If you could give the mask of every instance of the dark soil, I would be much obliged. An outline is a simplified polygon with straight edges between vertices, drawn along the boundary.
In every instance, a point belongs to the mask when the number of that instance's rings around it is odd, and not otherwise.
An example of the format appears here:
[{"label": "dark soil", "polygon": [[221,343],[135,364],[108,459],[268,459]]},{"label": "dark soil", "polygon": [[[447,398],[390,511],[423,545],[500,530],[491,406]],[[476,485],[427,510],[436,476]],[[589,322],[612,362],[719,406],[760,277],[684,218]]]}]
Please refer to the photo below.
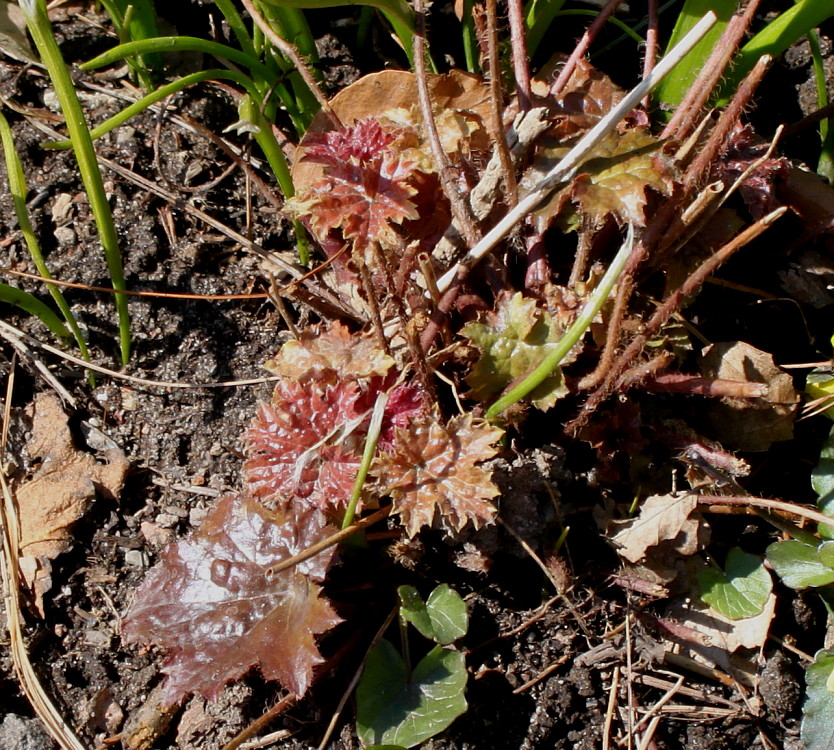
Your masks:
[{"label": "dark soil", "polygon": [[[570,418],[576,403],[530,419],[497,466],[504,519],[543,556],[566,524],[571,527],[566,555],[554,562],[591,637],[587,636],[532,560],[503,528],[452,542],[429,532],[400,553],[411,568],[394,563],[381,541],[367,552],[365,579],[336,570],[332,587],[347,623],[323,641],[327,663],[313,692],[268,728],[285,732],[266,747],[306,748],[316,746],[368,644],[392,604],[395,584],[412,582],[425,592],[441,581],[450,584],[468,600],[472,626],[460,646],[467,652],[469,710],[427,749],[600,748],[615,670],[654,675],[654,683],[620,679],[619,712],[653,706],[683,673],[688,692],[676,695],[655,734],[655,747],[712,749],[759,746],[765,736],[776,747],[798,747],[803,662],[774,639],[758,657],[763,670],[754,712],[734,688],[657,662],[661,637],[638,618],[627,635],[621,623],[645,602],[608,581],[619,565],[591,515],[603,502],[629,502],[628,482],[666,486],[672,471],[669,455],[600,455],[564,437],[558,424]],[[77,400],[71,419],[78,447],[85,447],[83,422],[95,424],[123,449],[132,463],[127,485],[117,502],[100,499],[74,530],[74,548],[56,560],[42,620],[30,613],[26,635],[31,659],[48,695],[88,748],[97,747],[129,726],[161,679],[162,652],[121,645],[120,617],[164,543],[198,526],[216,497],[240,486],[243,432],[270,385],[177,389],[142,387],[100,375],[90,389],[81,370],[33,349]],[[171,189],[179,197],[174,205],[105,170],[130,289],[227,295],[266,289],[261,261],[184,211],[184,204],[196,206],[275,253],[293,252],[289,227],[268,201],[253,190],[248,226],[245,177],[238,168],[217,182],[229,162],[207,139],[172,122],[171,113],[184,113],[217,134],[238,118],[233,100],[217,88],[203,87],[178,95],[167,114],[145,114],[97,142],[98,154]],[[162,381],[199,383],[257,378],[282,341],[284,325],[272,305],[261,300],[221,302],[130,298],[133,357],[126,373]],[[782,288],[779,273],[790,266],[781,238],[754,246],[763,262],[737,259],[722,277],[774,293],[762,304],[726,287],[708,287],[692,316],[711,340],[741,339],[774,353],[778,363],[819,360],[830,332],[830,306],[815,309]],[[72,156],[39,148],[46,136],[25,117],[9,113],[30,188],[29,208],[53,275],[62,280],[106,287],[111,284]],[[190,698],[154,748],[217,750],[279,698],[280,690],[254,675],[227,688],[215,703]],[[797,424],[796,440],[755,458],[750,490],[812,503],[807,477],[829,425],[820,420]],[[334,90],[397,54],[380,39],[365,50],[349,50],[353,15],[319,17],[324,69]],[[0,650],[0,748],[51,748],[18,684],[5,639]],[[761,96],[779,101],[752,115],[764,136],[771,134],[773,121],[793,121],[807,108],[808,60],[797,48],[769,80]],[[821,645],[826,614],[815,598],[779,588],[780,604],[772,632],[811,654]],[[67,288],[66,296],[87,329],[96,363],[113,368],[118,360],[115,311],[110,296]],[[52,14],[66,62],[80,62],[113,44],[92,8],[70,5]],[[10,446],[17,478],[26,477],[27,405],[47,386],[25,358],[16,362]],[[36,111],[48,106],[47,81],[39,71],[0,56],[0,95]],[[14,220],[11,198],[0,191],[0,265],[34,272]],[[717,546],[756,538],[759,550],[775,536],[748,518],[725,516],[713,523]],[[183,33],[205,34],[206,5],[195,1],[170,21]],[[684,418],[698,410],[683,397],[651,398],[644,407]],[[110,96],[92,90],[83,102],[96,123],[122,106]],[[349,701],[329,748],[357,749]],[[75,73],[78,84],[118,89],[113,73]],[[4,318],[42,340],[46,335],[38,322],[4,308]],[[597,417],[613,430],[626,419],[624,405],[613,404]],[[12,348],[3,343],[0,366],[7,377],[12,368]],[[820,240],[812,250],[830,259],[831,242]],[[20,286],[44,297],[41,285],[21,279]],[[614,715],[614,735],[622,738],[623,714]],[[71,198],[67,210],[52,215],[65,194]],[[786,144],[804,158],[802,143]]]}]

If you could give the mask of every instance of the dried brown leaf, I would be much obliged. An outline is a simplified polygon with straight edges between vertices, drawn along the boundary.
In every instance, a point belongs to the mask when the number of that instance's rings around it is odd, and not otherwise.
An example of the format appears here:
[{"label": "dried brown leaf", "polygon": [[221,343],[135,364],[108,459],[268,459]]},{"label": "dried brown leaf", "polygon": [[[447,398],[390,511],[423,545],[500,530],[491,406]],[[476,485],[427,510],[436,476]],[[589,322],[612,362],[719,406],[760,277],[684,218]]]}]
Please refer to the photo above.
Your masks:
[{"label": "dried brown leaf", "polygon": [[[665,495],[648,497],[642,504],[639,515],[636,519],[617,524],[618,529],[610,536],[617,546],[619,554],[630,562],[637,562],[645,557],[649,549],[665,541],[675,540],[682,535],[697,541],[698,519],[689,517],[697,506],[697,497],[693,494],[689,493],[681,496]],[[687,554],[684,547],[680,554]],[[689,554],[695,553],[694,547]]]},{"label": "dried brown leaf", "polygon": [[704,348],[701,370],[706,377],[767,384],[768,394],[760,399],[724,399],[707,403],[707,416],[714,433],[710,435],[732,450],[749,451],[766,451],[775,442],[792,439],[793,423],[800,398],[794,388],[791,376],[776,366],[771,355],[744,342],[722,342]]},{"label": "dried brown leaf", "polygon": [[266,363],[266,368],[276,374],[293,381],[302,382],[315,379],[333,381],[337,378],[342,381],[386,375],[395,361],[381,349],[375,338],[352,333],[349,329],[338,321],[334,321],[324,332],[317,327],[308,328],[302,332],[297,340],[292,340],[284,344],[275,359]]},{"label": "dried brown leaf", "polygon": [[438,513],[441,524],[449,530],[460,531],[470,520],[476,529],[495,520],[496,508],[489,500],[500,493],[491,480],[491,473],[479,464],[496,454],[495,442],[502,436],[502,431],[469,415],[453,417],[445,427],[436,418],[416,420],[406,429],[397,430],[395,446],[391,452],[382,454],[373,465],[372,472],[379,480],[382,491],[391,495],[394,513],[398,514],[409,535],[413,536],[424,526],[430,526]]},{"label": "dried brown leaf", "polygon": [[51,587],[51,560],[71,548],[73,543],[72,526],[89,511],[97,491],[112,498],[120,493],[129,465],[123,452],[116,448],[105,452],[106,463],[98,463],[93,455],[75,449],[65,414],[57,397],[50,394],[41,394],[36,397],[33,409],[32,437],[28,447],[29,456],[41,458],[41,464],[30,480],[20,485],[14,493],[19,512],[21,567],[27,584],[34,588],[37,609],[42,613],[42,597]]}]

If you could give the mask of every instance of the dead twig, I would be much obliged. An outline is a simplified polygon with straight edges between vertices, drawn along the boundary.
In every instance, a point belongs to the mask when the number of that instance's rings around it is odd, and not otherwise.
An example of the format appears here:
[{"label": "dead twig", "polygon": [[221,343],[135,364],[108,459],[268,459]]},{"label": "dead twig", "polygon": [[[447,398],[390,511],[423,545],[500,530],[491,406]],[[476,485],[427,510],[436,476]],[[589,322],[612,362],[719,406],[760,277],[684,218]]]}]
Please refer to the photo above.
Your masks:
[{"label": "dead twig", "polygon": [[696,269],[678,289],[670,295],[655,312],[646,324],[643,331],[634,338],[625,350],[614,362],[601,385],[593,393],[582,407],[577,417],[565,426],[566,433],[574,433],[587,422],[588,418],[613,391],[618,380],[641,351],[646,343],[679,308],[685,298],[691,295],[732,255],[762,233],[788,211],[787,207],[781,207],[758,220],[717,251]]}]

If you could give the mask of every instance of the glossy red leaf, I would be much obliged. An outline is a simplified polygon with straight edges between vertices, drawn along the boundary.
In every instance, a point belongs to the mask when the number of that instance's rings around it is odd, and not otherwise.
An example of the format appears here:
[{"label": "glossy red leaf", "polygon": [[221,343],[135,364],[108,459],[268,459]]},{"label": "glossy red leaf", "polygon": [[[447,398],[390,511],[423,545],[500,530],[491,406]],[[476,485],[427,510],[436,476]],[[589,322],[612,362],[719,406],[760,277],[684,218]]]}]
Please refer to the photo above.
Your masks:
[{"label": "glossy red leaf", "polygon": [[278,681],[286,688],[302,696],[312,682],[314,665],[323,662],[314,639],[340,622],[316,583],[325,576],[332,552],[325,552],[279,574],[269,575],[269,568],[332,534],[333,529],[326,527],[320,512],[269,511],[252,498],[244,496],[228,496],[220,500],[198,531],[163,550],[160,562],[147,574],[123,622],[125,642],[154,644],[169,651],[163,670],[167,675],[166,700],[173,704],[194,691],[214,699],[226,683],[242,676],[257,664],[265,678]]}]

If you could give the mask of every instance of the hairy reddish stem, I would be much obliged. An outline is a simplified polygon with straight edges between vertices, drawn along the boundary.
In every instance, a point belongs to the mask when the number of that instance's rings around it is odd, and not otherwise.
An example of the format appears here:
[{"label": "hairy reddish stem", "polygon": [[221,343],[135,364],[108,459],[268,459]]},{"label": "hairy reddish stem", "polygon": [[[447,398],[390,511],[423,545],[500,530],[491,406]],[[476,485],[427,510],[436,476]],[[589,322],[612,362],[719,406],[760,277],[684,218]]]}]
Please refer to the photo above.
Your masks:
[{"label": "hairy reddish stem", "polygon": [[494,141],[499,156],[507,202],[510,208],[516,205],[518,201],[518,193],[515,169],[507,142],[503,121],[503,92],[501,82],[501,73],[497,37],[497,0],[487,0],[487,55],[489,74],[490,100],[490,115]]},{"label": "hairy reddish stem", "polygon": [[720,39],[698,76],[662,133],[661,138],[673,137],[682,140],[690,134],[696,122],[700,119],[702,110],[738,47],[756,13],[760,0],[751,0],[742,15],[735,15],[730,18]]},{"label": "hairy reddish stem", "polygon": [[623,0],[608,0],[605,6],[587,29],[566,62],[560,74],[551,88],[552,96],[558,96],[564,88],[573,73],[578,62],[584,55],[604,25]]},{"label": "hairy reddish stem", "polygon": [[507,0],[513,69],[519,108],[521,112],[527,112],[531,107],[531,81],[524,20],[523,4],[521,0]]},{"label": "hairy reddish stem", "polygon": [[767,384],[744,381],[740,381],[718,378],[714,379],[680,373],[666,373],[651,377],[642,383],[642,387],[647,391],[690,395],[698,395],[714,397],[725,397],[745,399],[752,399],[765,397],[769,390]]},{"label": "hairy reddish stem", "polygon": [[613,391],[617,382],[633,360],[640,354],[645,344],[679,308],[685,298],[690,296],[731,256],[763,232],[789,209],[780,207],[754,223],[722,247],[696,269],[676,291],[672,293],[656,311],[645,325],[643,332],[636,336],[610,368],[601,386],[590,396],[577,417],[565,426],[566,432],[574,432],[586,423],[590,416]]}]

